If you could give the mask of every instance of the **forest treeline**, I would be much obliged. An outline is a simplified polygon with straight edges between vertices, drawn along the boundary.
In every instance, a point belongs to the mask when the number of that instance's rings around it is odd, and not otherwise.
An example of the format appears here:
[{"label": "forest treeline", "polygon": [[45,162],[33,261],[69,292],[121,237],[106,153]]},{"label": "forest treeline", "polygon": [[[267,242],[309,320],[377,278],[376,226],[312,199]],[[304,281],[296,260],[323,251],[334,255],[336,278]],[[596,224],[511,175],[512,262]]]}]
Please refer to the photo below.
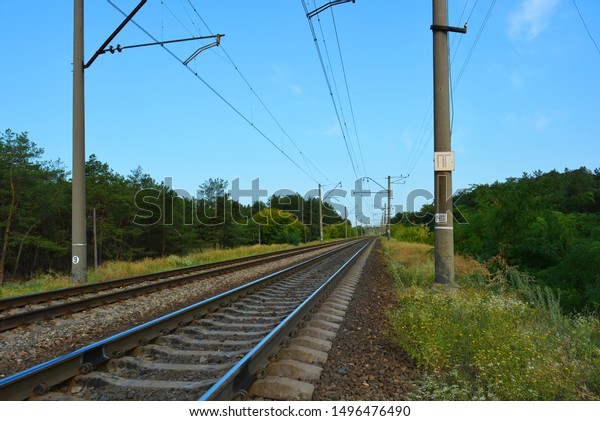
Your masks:
[{"label": "forest treeline", "polygon": [[[253,244],[290,243],[295,244],[319,239],[319,198],[298,195],[272,196],[267,201],[244,205],[231,198],[228,192],[228,182],[218,178],[210,178],[198,187],[204,194],[199,198],[179,193],[163,182],[158,182],[138,167],[125,177],[112,170],[108,164],[91,155],[86,162],[88,262],[93,262],[93,212],[95,208],[96,238],[99,260],[128,260],[184,253],[208,247],[225,248]],[[0,260],[0,283],[8,279],[26,279],[36,274],[49,271],[66,272],[70,271],[71,237],[71,179],[62,162],[44,160],[44,151],[28,138],[28,133],[0,132],[0,242],[2,249]],[[346,237],[346,228],[344,221],[331,205],[323,203],[324,239]],[[353,237],[357,233],[348,223],[348,235]]]},{"label": "forest treeline", "polygon": [[[475,185],[455,196],[455,248],[457,252],[475,257],[484,262],[502,262],[528,273],[544,284],[551,287],[559,293],[562,306],[567,310],[600,309],[600,169],[590,170],[584,167],[573,170],[543,172],[539,171],[491,184]],[[396,236],[403,236],[423,242],[432,243],[433,205],[425,205],[418,214],[397,214],[393,221],[407,228],[396,232]]]},{"label": "forest treeline", "polygon": [[[138,167],[125,177],[117,173],[92,154],[86,164],[88,226],[88,262],[93,262],[93,208],[96,212],[96,238],[99,260],[128,260],[185,253],[204,248],[226,248],[259,243],[300,243],[319,239],[318,198],[294,194],[270,197],[267,201],[244,205],[230,198],[227,181],[212,177],[198,187],[204,194],[199,199],[183,195],[151,177]],[[562,305],[569,310],[600,307],[600,169],[592,170],[581,168],[573,170],[537,172],[491,184],[476,185],[455,196],[455,246],[457,251],[485,261],[502,259],[506,264],[517,267],[559,292]],[[70,271],[71,225],[71,177],[62,162],[44,160],[43,151],[26,134],[6,130],[0,137],[0,283],[7,279],[24,279],[47,271],[66,272]],[[425,205],[418,213],[397,214],[392,220],[394,237],[400,239],[432,243],[433,205]],[[323,203],[324,238],[339,238],[355,236],[355,228],[343,220],[331,205]]]}]

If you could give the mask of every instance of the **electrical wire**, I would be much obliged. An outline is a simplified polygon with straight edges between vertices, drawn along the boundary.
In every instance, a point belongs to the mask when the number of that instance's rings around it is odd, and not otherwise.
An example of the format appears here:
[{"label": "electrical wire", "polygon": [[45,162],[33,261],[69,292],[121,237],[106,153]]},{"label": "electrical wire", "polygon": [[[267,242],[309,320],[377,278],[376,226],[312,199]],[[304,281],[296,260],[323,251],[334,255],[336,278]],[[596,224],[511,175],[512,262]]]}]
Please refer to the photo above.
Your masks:
[{"label": "electrical wire", "polygon": [[[314,26],[311,19],[307,17],[308,21],[316,48],[319,59],[321,65],[328,89],[334,108],[339,125],[342,132],[343,139],[345,144],[348,155],[351,162],[353,173],[354,171],[355,178],[358,178],[358,175],[356,171],[356,167],[350,149],[347,138],[346,138],[337,105],[334,98],[331,83],[328,76],[323,56],[319,47],[318,40]],[[307,16],[309,13],[308,9],[306,5],[303,0],[300,0]]]},{"label": "electrical wire", "polygon": [[467,67],[475,49],[487,24],[496,3],[496,0],[493,0],[490,5],[487,12],[483,22],[471,47],[463,65],[460,70],[456,80],[453,85],[455,90],[457,88]]},{"label": "electrical wire", "polygon": [[[262,131],[255,125],[224,97],[217,91],[196,72],[187,65],[183,64],[185,62],[162,43],[161,47],[177,61],[183,65],[189,71],[211,91],[228,106],[240,117],[245,121],[266,140],[282,154],[301,171],[316,183],[320,183],[318,180],[304,169]],[[133,19],[129,21],[156,43],[160,43],[161,42]],[[125,12],[110,0],[106,1],[124,16],[128,14]]]},{"label": "electrical wire", "polygon": [[427,110],[424,117],[422,121],[417,135],[415,144],[416,146],[412,148],[408,158],[405,165],[406,170],[402,172],[410,175],[412,171],[416,165],[427,143],[424,143],[426,138],[425,134],[428,128],[432,121],[433,109],[433,96],[432,96],[429,103]]},{"label": "electrical wire", "polygon": [[366,175],[367,171],[364,161],[360,139],[358,133],[356,121],[350,93],[349,86],[346,73],[345,66],[342,54],[340,42],[338,34],[337,26],[333,10],[331,7],[331,12],[333,24],[335,32],[341,65],[348,99],[349,106],[351,113],[355,135],[355,137],[358,147],[362,165],[363,171]]},{"label": "electrical wire", "polygon": [[[169,7],[169,6],[165,4],[161,1],[161,6],[165,8],[173,17],[191,36],[194,36],[194,34],[179,18]],[[192,25],[195,27],[194,23],[192,21]]]},{"label": "electrical wire", "polygon": [[185,6],[183,2],[183,0],[180,0],[181,7],[185,12],[192,25],[195,29],[199,35],[203,35],[202,34],[196,23],[190,14],[188,10]]},{"label": "electrical wire", "polygon": [[[452,65],[457,54],[460,48],[462,41],[465,37],[453,32],[452,41],[449,47],[448,53],[449,67],[449,78],[452,82]],[[451,121],[450,130],[451,134],[453,129],[454,115],[454,92],[453,85],[451,82],[450,85],[451,115]],[[459,26],[462,22],[462,20],[469,2],[470,1],[466,1],[464,6],[460,15],[457,26]],[[478,3],[478,0],[476,0],[470,12],[465,24],[466,25],[468,24]],[[454,43],[458,36],[458,44],[455,50],[454,49]],[[451,57],[452,50],[454,52]]]},{"label": "electrical wire", "polygon": [[600,49],[597,44],[590,31],[581,13],[579,8],[576,3],[575,0],[573,0],[573,3],[582,22],[586,30],[589,37],[592,41],[599,55],[600,55]]},{"label": "electrical wire", "polygon": [[[426,126],[420,125],[425,130],[420,130],[419,134],[417,137],[417,147],[413,149],[416,153],[409,155],[409,161],[407,173],[409,176],[415,168],[420,159],[433,137],[433,128],[429,131],[429,135],[425,137],[425,133],[427,133],[427,129],[431,123],[432,115],[431,106],[433,102],[433,98],[432,97],[425,119],[429,121]],[[492,0],[492,1],[487,11],[483,22],[462,66],[455,81],[450,83],[451,99],[466,69],[490,17],[496,3],[496,0]],[[478,1],[477,0],[473,6],[469,15],[467,22],[470,20],[477,5]],[[449,71],[452,72],[452,62],[456,55],[456,51],[450,62],[450,66]]]},{"label": "electrical wire", "polygon": [[[322,178],[330,182],[327,176],[311,161],[283,127],[253,87],[227,52],[221,43],[220,47],[231,65],[234,68],[251,92],[258,100],[262,106],[284,135],[292,144],[298,152],[314,177],[314,174],[310,168],[311,167],[316,170]],[[187,0],[192,9],[201,21],[208,31],[210,33],[212,33],[211,29],[190,0]]]},{"label": "electrical wire", "polygon": [[[316,15],[319,27],[321,33],[321,37],[330,72],[331,72],[331,79],[333,82],[334,91],[337,98],[337,103],[339,107],[341,119],[340,127],[345,140],[348,139],[349,149],[350,147],[350,151],[355,163],[356,161],[356,156],[349,133],[345,115],[338,87],[338,84],[334,74],[333,67],[330,54],[328,49],[322,24],[320,17],[320,15]],[[357,170],[360,174],[360,170],[357,164],[355,164]],[[316,9],[316,3],[315,6]]]}]

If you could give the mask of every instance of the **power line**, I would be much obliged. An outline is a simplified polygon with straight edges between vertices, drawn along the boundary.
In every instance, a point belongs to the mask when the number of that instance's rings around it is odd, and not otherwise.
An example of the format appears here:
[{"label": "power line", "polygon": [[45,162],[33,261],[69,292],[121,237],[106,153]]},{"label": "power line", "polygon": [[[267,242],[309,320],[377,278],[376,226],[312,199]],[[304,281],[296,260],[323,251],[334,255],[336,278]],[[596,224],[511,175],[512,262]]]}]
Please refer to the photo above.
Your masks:
[{"label": "power line", "polygon": [[600,48],[599,48],[590,31],[575,1],[576,0],[573,0],[573,3],[584,26],[590,39],[591,39],[599,55],[600,55]]},{"label": "power line", "polygon": [[433,102],[433,96],[432,96],[429,103],[427,110],[424,117],[422,121],[416,138],[417,140],[415,144],[416,146],[412,148],[408,158],[406,162],[406,169],[405,173],[410,174],[416,165],[427,143],[424,143],[426,138],[425,134],[428,128],[432,121],[433,109],[432,110]]},{"label": "power line", "polygon": [[[262,131],[256,126],[232,104],[191,68],[180,58],[167,47],[165,45],[161,45],[162,48],[171,55],[174,59],[180,63],[220,99],[253,128],[265,139],[270,143],[291,162],[306,175],[318,184],[318,181],[295,161],[282,149],[278,146]],[[134,20],[132,18],[131,22],[146,35],[157,43],[161,42],[157,39]],[[106,1],[123,15],[126,16],[128,15],[110,0]]]},{"label": "power line", "polygon": [[493,0],[490,5],[487,12],[483,22],[476,36],[475,40],[470,49],[466,59],[459,73],[456,81],[453,85],[455,90],[456,89],[463,75],[475,49],[486,26],[490,16],[496,3],[496,0]]},{"label": "power line", "polygon": [[348,82],[343,58],[338,34],[337,26],[334,14],[333,9],[331,9],[332,19],[336,37],[342,70],[344,78],[348,101],[351,113],[356,139],[357,145],[358,143],[359,152],[364,173],[367,173],[366,167],[365,167],[362,149],[358,133],[354,111],[350,94]]},{"label": "power line", "polygon": [[[182,27],[191,35],[193,36],[194,35],[193,33],[179,18],[168,6],[161,1],[161,6],[165,8],[173,17],[173,18],[177,20]],[[194,26],[195,28],[194,22],[192,22],[192,26]],[[199,30],[198,33],[200,33]]]},{"label": "power line", "polygon": [[[450,58],[450,52],[453,48],[454,42],[456,39],[457,34],[453,32],[453,39],[448,52],[449,56],[449,73],[450,81],[452,81],[452,65],[457,54],[460,48],[463,38],[462,36],[458,37],[459,41],[454,54]],[[450,132],[452,133],[453,128],[454,116],[454,87],[452,83],[450,85],[451,116],[451,121]],[[471,18],[478,3],[478,0],[476,0],[467,18],[465,25],[467,25]],[[462,22],[462,19],[466,10],[467,6],[469,2],[467,1],[464,6],[459,19],[459,26]]]},{"label": "power line", "polygon": [[[340,127],[345,140],[347,136],[350,152],[355,162],[356,160],[356,156],[349,133],[341,97],[339,92],[337,80],[334,72],[330,54],[328,49],[322,24],[320,17],[320,15],[316,15],[322,37],[322,41],[325,53],[331,74],[331,78],[333,82],[334,91],[337,98],[341,118]],[[355,164],[356,169],[359,169],[357,164]]]},{"label": "power line", "polygon": [[[432,98],[427,111],[417,138],[417,146],[413,149],[414,153],[411,151],[407,165],[408,169],[407,174],[410,175],[416,166],[433,136],[433,129],[428,132],[427,129],[431,123],[433,113],[431,109],[433,101]],[[470,49],[455,81],[449,85],[452,93],[451,100],[453,102],[453,95],[466,69],[490,17],[497,0],[492,1],[487,11],[483,22]],[[466,21],[469,22],[479,1],[476,0]],[[450,61],[450,70],[451,72],[452,63],[456,55],[456,50]],[[427,121],[427,125],[423,124]],[[426,137],[425,133],[429,133]],[[457,49],[460,45],[460,40]]]},{"label": "power line", "polygon": [[[232,66],[236,71],[252,93],[258,100],[263,107],[282,132],[292,144],[301,156],[311,173],[310,167],[314,168],[326,181],[331,182],[326,175],[308,158],[297,144],[283,127],[255,90],[248,80],[243,74],[239,68],[225,49],[221,43],[220,47]],[[205,20],[202,17],[190,0],[187,0],[192,9],[209,32],[212,32]]]},{"label": "power line", "polygon": [[330,80],[328,75],[323,57],[318,43],[318,39],[316,35],[315,29],[311,19],[308,17],[309,13],[308,9],[304,1],[300,0],[304,8],[311,31],[319,59],[321,65],[328,89],[334,108],[341,131],[342,135],[349,158],[351,162],[353,171],[356,178],[358,178],[355,165],[346,136],[344,130],[341,120],[339,112],[334,97]]}]

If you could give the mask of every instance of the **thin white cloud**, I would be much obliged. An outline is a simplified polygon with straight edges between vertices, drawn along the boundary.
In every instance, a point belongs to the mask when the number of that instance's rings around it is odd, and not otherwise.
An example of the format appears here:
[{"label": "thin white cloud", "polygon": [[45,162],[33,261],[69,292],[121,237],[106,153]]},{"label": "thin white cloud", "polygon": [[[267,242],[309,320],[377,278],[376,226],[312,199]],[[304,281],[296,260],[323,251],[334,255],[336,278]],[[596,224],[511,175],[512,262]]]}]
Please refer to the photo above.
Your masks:
[{"label": "thin white cloud", "polygon": [[304,92],[304,91],[301,86],[300,86],[293,84],[289,84],[288,87],[291,92],[296,96],[303,96]]},{"label": "thin white cloud", "polygon": [[512,85],[514,89],[519,90],[519,91],[524,89],[526,83],[525,81],[525,77],[522,72],[518,71],[519,70],[515,70],[510,73],[509,79],[510,78],[511,85]]},{"label": "thin white cloud", "polygon": [[508,128],[521,130],[524,129],[530,130],[532,129],[539,133],[543,133],[547,131],[551,124],[551,117],[546,113],[539,111],[535,113],[521,114],[514,112],[509,113],[503,118],[503,122]]},{"label": "thin white cloud", "polygon": [[535,129],[539,132],[544,132],[545,130],[548,126],[550,122],[549,118],[545,115],[542,113],[538,112],[535,117],[534,124],[533,124]]},{"label": "thin white cloud", "polygon": [[338,137],[342,136],[342,132],[340,128],[339,123],[336,122],[331,126],[323,131],[322,134],[323,135],[331,137]]},{"label": "thin white cloud", "polygon": [[530,41],[536,38],[548,25],[554,12],[561,0],[523,0],[517,10],[510,14],[509,19],[509,27],[508,32],[510,37]]},{"label": "thin white cloud", "polygon": [[406,150],[411,150],[415,144],[414,137],[409,131],[410,130],[404,130],[400,135],[400,142]]},{"label": "thin white cloud", "polygon": [[290,81],[290,71],[284,66],[278,65],[273,66],[273,70],[271,79],[273,84],[277,85],[284,86],[295,96],[304,96],[304,90],[301,86]]},{"label": "thin white cloud", "polygon": [[338,121],[334,122],[332,121],[331,125],[327,127],[327,126],[308,131],[308,135],[315,136],[331,138],[337,138],[342,137],[342,133]]}]

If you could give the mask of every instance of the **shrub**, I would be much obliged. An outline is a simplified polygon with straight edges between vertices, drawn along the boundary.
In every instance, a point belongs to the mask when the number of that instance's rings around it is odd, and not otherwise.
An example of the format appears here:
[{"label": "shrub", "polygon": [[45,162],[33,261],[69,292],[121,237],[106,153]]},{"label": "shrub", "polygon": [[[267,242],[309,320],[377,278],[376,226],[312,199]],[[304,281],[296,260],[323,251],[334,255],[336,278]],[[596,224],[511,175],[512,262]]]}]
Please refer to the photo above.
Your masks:
[{"label": "shrub", "polygon": [[[503,267],[487,277],[487,284],[482,283],[486,276],[478,269],[466,274],[458,273],[457,281],[464,286],[458,289],[431,288],[433,276],[425,277],[421,268],[428,266],[425,260],[417,266],[397,257],[394,243],[386,247],[390,271],[399,289],[398,306],[388,313],[392,338],[427,372],[419,388],[420,398],[433,399],[542,400],[600,399],[600,353],[599,320],[590,315],[565,316],[561,313],[557,297],[547,288],[540,287],[533,278],[508,267]],[[469,280],[467,285],[462,281],[465,274]]]},{"label": "shrub", "polygon": [[413,242],[418,243],[428,244],[432,244],[434,238],[429,227],[425,225],[413,225],[409,226],[401,225],[392,225],[391,230],[391,234],[393,238],[399,241]]},{"label": "shrub", "polygon": [[543,399],[547,400],[584,398],[591,393],[597,393],[599,354],[593,339],[593,333],[599,324],[591,317],[579,317],[563,324],[568,328],[563,329],[548,323],[545,311],[528,305],[517,298],[473,289],[452,291],[409,287],[400,294],[398,308],[390,312],[389,316],[394,338],[419,365],[434,373],[457,371],[452,377],[471,381],[471,397],[483,395],[486,399],[521,400]]}]

